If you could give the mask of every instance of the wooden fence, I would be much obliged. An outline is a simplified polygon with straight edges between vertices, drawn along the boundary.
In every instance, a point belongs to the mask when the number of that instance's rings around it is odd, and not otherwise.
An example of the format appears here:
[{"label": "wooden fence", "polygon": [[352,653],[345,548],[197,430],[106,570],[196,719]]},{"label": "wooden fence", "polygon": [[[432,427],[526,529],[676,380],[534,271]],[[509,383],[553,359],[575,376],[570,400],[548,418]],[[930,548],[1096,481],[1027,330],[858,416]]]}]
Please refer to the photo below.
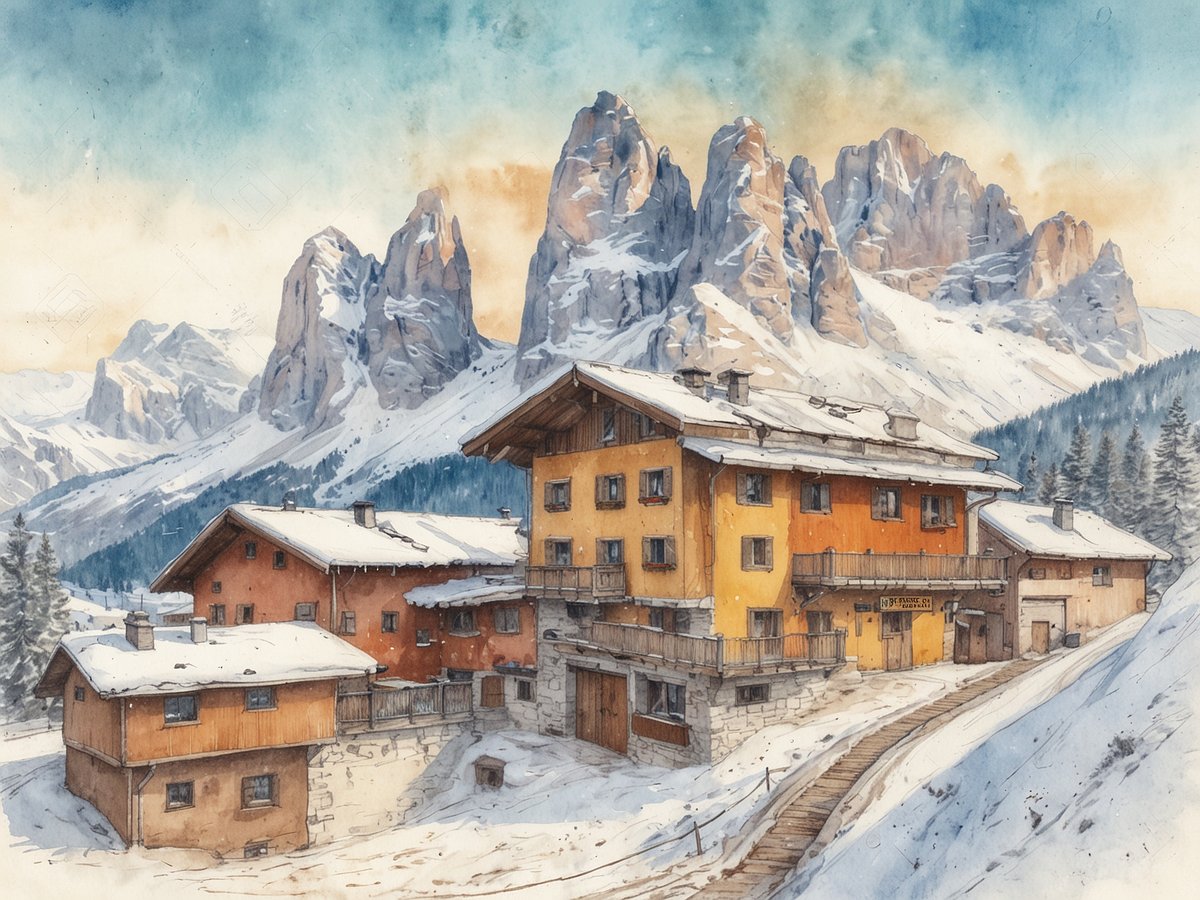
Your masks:
[{"label": "wooden fence", "polygon": [[432,684],[397,688],[373,687],[366,691],[339,693],[337,699],[337,721],[339,728],[352,725],[367,725],[370,729],[380,725],[393,724],[399,720],[413,721],[430,717],[446,718],[473,712],[472,682],[440,682]]}]

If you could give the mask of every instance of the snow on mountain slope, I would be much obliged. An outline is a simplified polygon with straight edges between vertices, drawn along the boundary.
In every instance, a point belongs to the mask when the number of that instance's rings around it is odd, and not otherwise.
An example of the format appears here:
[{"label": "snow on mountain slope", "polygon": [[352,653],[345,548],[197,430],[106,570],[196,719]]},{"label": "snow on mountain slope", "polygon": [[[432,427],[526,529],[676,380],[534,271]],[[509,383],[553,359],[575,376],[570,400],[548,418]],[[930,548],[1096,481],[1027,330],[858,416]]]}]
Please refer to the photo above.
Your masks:
[{"label": "snow on mountain slope", "polygon": [[36,425],[40,420],[60,418],[68,412],[82,408],[91,394],[93,383],[93,373],[80,371],[52,372],[26,369],[11,373],[0,373],[0,408],[7,417],[27,425]]},{"label": "snow on mountain slope", "polygon": [[[1189,759],[1200,742],[1200,585],[1200,564],[1192,566],[1164,596],[1161,606],[1134,637],[1071,686],[991,737],[950,769],[911,785],[905,797],[869,823],[852,824],[780,894],[820,898],[873,895],[884,883],[897,898],[1026,896],[1113,897],[1149,890],[1156,896],[1194,896],[1193,839],[1200,828],[1200,779]],[[943,740],[957,740],[946,728]]]},{"label": "snow on mountain slope", "polygon": [[1149,342],[1165,355],[1175,355],[1190,349],[1200,348],[1200,317],[1186,310],[1146,307],[1141,307],[1141,313]]}]

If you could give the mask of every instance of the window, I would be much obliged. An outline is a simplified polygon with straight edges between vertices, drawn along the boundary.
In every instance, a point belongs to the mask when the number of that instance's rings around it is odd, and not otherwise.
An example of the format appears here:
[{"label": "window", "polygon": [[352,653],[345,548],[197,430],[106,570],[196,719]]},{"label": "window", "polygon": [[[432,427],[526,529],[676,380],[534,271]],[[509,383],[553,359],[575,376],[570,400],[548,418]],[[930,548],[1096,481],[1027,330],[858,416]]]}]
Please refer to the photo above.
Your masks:
[{"label": "window", "polygon": [[493,609],[493,622],[496,633],[503,634],[516,634],[520,632],[520,610],[514,606]]},{"label": "window", "polygon": [[685,686],[651,679],[646,680],[646,714],[683,722],[685,715],[686,697]]},{"label": "window", "polygon": [[575,620],[582,620],[588,616],[588,605],[581,603],[574,603],[568,602],[566,605],[566,613],[569,618]]},{"label": "window", "polygon": [[1092,584],[1096,586],[1112,586],[1112,581],[1111,570],[1109,566],[1094,566],[1092,573]]},{"label": "window", "polygon": [[221,593],[222,587],[222,583],[218,580],[214,580],[211,584],[211,593],[217,594]]},{"label": "window", "polygon": [[431,629],[416,629],[415,638],[417,647],[430,647],[432,643]]},{"label": "window", "polygon": [[769,699],[769,684],[765,683],[740,686],[736,687],[736,705],[749,705],[767,702]]},{"label": "window", "polygon": [[1036,567],[1028,569],[1028,578],[1034,580],[1044,580],[1046,577],[1046,569],[1043,567]]},{"label": "window", "polygon": [[340,630],[340,634],[351,635],[356,634],[356,613],[352,611],[344,611],[341,613]]},{"label": "window", "polygon": [[749,637],[754,638],[773,638],[780,637],[782,633],[782,611],[777,609],[755,609],[749,611]]},{"label": "window", "polygon": [[242,778],[242,808],[252,808],[276,805],[276,787],[277,779],[275,774],[264,774]]},{"label": "window", "polygon": [[608,408],[602,411],[601,431],[600,440],[602,444],[612,443],[616,441],[616,409]]},{"label": "window", "polygon": [[218,626],[222,626],[226,624],[226,608],[225,604],[210,604],[208,608],[208,621],[210,625]]},{"label": "window", "polygon": [[664,609],[656,607],[649,610],[648,619],[648,623],[650,627],[663,630],[665,622]]},{"label": "window", "polygon": [[640,471],[639,502],[648,505],[656,505],[663,504],[669,501],[672,491],[672,469],[668,468],[646,469]]},{"label": "window", "polygon": [[285,551],[280,550],[276,550],[273,555],[273,568],[278,569],[282,569],[286,568],[287,562],[287,556]]},{"label": "window", "polygon": [[643,538],[643,567],[647,569],[670,569],[675,567],[676,559],[675,539],[671,536],[652,536]]},{"label": "window", "polygon": [[625,504],[625,482],[624,475],[618,474],[606,474],[596,476],[596,494],[595,501],[597,509],[612,509],[623,508]]},{"label": "window", "polygon": [[296,621],[316,621],[316,604],[311,602],[303,602],[295,604],[294,615]]},{"label": "window", "polygon": [[624,563],[624,544],[623,539],[602,538],[597,540],[597,551],[596,555],[597,565],[619,565]]},{"label": "window", "polygon": [[256,687],[245,690],[245,710],[266,710],[276,708],[275,692],[273,687]]},{"label": "window", "polygon": [[525,679],[516,679],[516,699],[522,701],[533,702],[535,699],[534,681]]},{"label": "window", "polygon": [[637,417],[638,421],[638,433],[640,438],[644,439],[652,437],[657,433],[657,423],[650,417],[640,413]]},{"label": "window", "polygon": [[829,483],[811,482],[803,482],[801,486],[801,512],[827,514],[831,512],[830,487]]},{"label": "window", "polygon": [[740,473],[737,477],[737,502],[742,505],[751,505],[768,506],[772,505],[771,478],[769,474],[759,473]]},{"label": "window", "polygon": [[257,555],[257,545],[256,541],[248,541],[244,543],[244,555],[246,559],[256,559]]},{"label": "window", "polygon": [[476,628],[475,621],[474,610],[470,609],[459,609],[453,611],[451,620],[450,633],[457,635],[473,635],[478,633]]},{"label": "window", "polygon": [[394,611],[384,611],[381,615],[381,632],[388,633],[396,633],[398,625],[398,613]]},{"label": "window", "polygon": [[254,604],[238,604],[236,607],[236,624],[252,624],[254,620]]},{"label": "window", "polygon": [[899,487],[875,487],[873,491],[872,510],[872,518],[879,520],[902,520],[901,491]]},{"label": "window", "polygon": [[86,701],[86,692],[83,686],[76,685],[74,689],[74,700],[80,702]]},{"label": "window", "polygon": [[166,724],[193,722],[198,721],[198,704],[197,695],[192,694],[164,697],[164,720]]},{"label": "window", "polygon": [[190,781],[184,782],[171,782],[166,785],[166,809],[171,810],[192,807],[194,803],[194,783]]},{"label": "window", "polygon": [[773,566],[773,538],[764,536],[746,536],[741,539],[742,570],[770,570]]},{"label": "window", "polygon": [[648,611],[648,623],[650,627],[656,628],[668,633],[686,633],[690,624],[690,619],[687,611],[661,607],[651,607]]},{"label": "window", "polygon": [[921,504],[922,528],[937,528],[952,527],[956,525],[954,502],[953,496],[935,495],[922,495]]},{"label": "window", "polygon": [[547,566],[560,567],[568,567],[572,565],[572,543],[570,538],[548,538],[545,544],[545,557]]},{"label": "window", "polygon": [[249,859],[263,857],[267,856],[269,851],[269,847],[267,842],[256,842],[245,845],[244,850],[244,859]]},{"label": "window", "polygon": [[564,480],[546,481],[545,486],[545,501],[544,506],[547,511],[565,511],[570,509],[571,501],[571,483],[569,478]]},{"label": "window", "polygon": [[807,611],[806,616],[807,632],[810,634],[828,634],[833,632],[832,612],[828,611]]}]

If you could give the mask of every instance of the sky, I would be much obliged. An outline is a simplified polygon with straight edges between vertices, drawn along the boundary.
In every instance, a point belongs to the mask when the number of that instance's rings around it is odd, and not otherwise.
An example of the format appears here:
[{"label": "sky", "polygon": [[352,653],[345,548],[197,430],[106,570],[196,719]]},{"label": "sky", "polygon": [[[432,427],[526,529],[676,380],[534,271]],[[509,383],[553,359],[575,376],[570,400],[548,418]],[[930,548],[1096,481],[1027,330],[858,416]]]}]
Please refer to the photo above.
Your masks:
[{"label": "sky", "polygon": [[237,329],[247,335],[273,336],[282,280],[307,237],[332,224],[378,257],[424,187],[444,185],[471,257],[477,323],[485,335],[515,341],[530,256],[544,224],[549,179],[574,115],[604,89],[625,96],[656,143],[668,145],[699,195],[708,142],[718,127],[745,113],[763,122],[777,156],[806,155],[827,180],[840,146],[868,142],[893,125],[917,132],[933,149],[963,156],[984,181],[1000,183],[1013,198],[1030,226],[1064,208],[1121,246],[1140,304],[1200,310],[1198,236],[1200,232],[1200,79],[1200,22],[1189,2],[987,2],[844,0],[745,3],[702,0],[499,2],[205,2],[0,0],[0,272],[0,368],[91,369],[137,318]]}]

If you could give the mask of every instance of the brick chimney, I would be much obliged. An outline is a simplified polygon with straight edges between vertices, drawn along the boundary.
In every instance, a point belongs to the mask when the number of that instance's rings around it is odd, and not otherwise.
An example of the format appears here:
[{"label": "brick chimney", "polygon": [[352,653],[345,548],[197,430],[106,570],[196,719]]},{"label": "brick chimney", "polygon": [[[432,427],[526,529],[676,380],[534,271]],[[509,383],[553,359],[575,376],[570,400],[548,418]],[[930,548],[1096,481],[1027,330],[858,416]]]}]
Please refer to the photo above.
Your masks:
[{"label": "brick chimney", "polygon": [[917,436],[917,427],[920,422],[919,417],[912,413],[897,407],[886,410],[887,420],[885,427],[886,433],[895,438],[902,440],[915,440]]},{"label": "brick chimney", "polygon": [[1059,529],[1065,531],[1073,531],[1073,500],[1064,498],[1056,498],[1054,501],[1053,512],[1053,524]]},{"label": "brick chimney", "polygon": [[147,612],[138,610],[129,612],[124,621],[126,639],[136,650],[154,650],[154,635],[153,628]]},{"label": "brick chimney", "polygon": [[749,380],[751,372],[741,369],[731,368],[724,371],[718,375],[718,381],[727,387],[727,400],[733,404],[743,406],[749,405],[749,395],[750,387]]},{"label": "brick chimney", "polygon": [[686,367],[678,370],[677,374],[685,387],[694,394],[701,397],[706,397],[706,378],[711,374],[709,370],[698,367]]},{"label": "brick chimney", "polygon": [[193,643],[200,644],[207,642],[207,620],[203,617],[195,617],[190,620],[191,632],[191,639]]},{"label": "brick chimney", "polygon": [[375,505],[372,501],[358,500],[353,503],[354,520],[356,524],[362,527],[372,529],[376,528],[376,522]]}]

